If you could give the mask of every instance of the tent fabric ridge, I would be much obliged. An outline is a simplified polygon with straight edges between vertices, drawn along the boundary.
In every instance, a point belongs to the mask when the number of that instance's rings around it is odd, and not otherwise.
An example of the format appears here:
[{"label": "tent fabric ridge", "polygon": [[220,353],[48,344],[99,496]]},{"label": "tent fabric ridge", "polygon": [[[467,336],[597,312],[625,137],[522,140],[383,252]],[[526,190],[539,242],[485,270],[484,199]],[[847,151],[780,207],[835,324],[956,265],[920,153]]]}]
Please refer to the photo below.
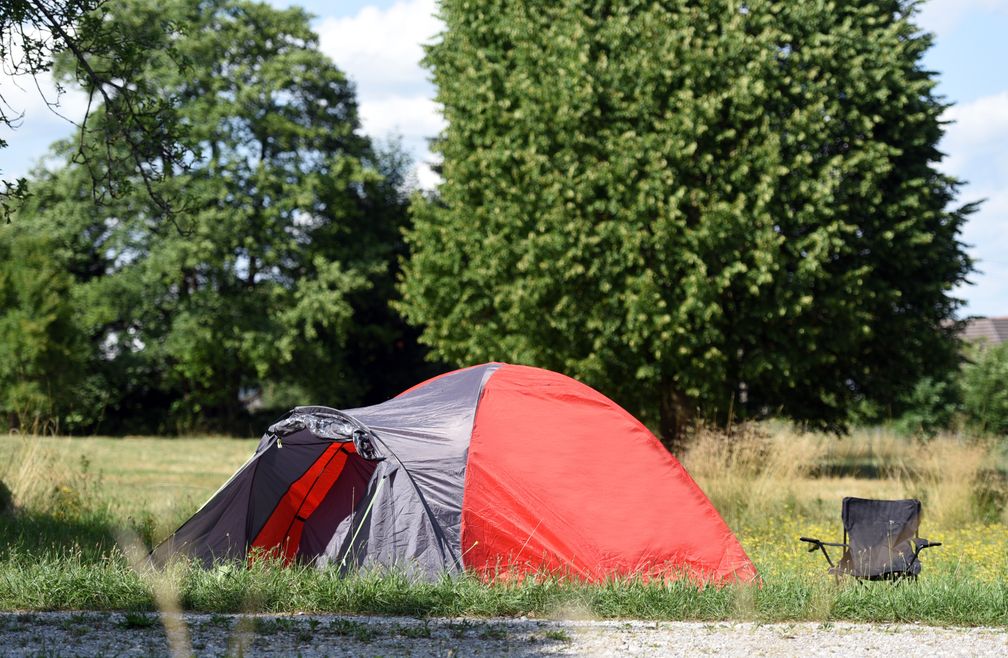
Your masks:
[{"label": "tent fabric ridge", "polygon": [[[261,458],[268,451],[270,446],[274,445],[278,442],[279,438],[274,436],[269,445],[256,455],[256,462],[251,474],[251,480],[246,502],[245,538],[244,552],[246,556],[253,539],[261,529],[254,535],[252,533],[252,526],[254,522],[251,512],[251,508],[252,496],[255,489]],[[281,496],[284,497],[295,480],[289,483],[287,488]]]},{"label": "tent fabric ridge", "polygon": [[[343,442],[353,442],[357,449],[357,453],[362,457],[373,461],[383,458],[376,450],[374,446],[377,435],[370,427],[353,416],[343,411],[322,405],[294,407],[285,418],[271,426],[268,431],[273,432],[277,426],[294,420],[301,420],[307,430],[319,438]],[[346,425],[350,425],[352,429],[348,431],[338,432],[331,432],[327,426],[323,425],[326,421],[323,417],[329,416]]]}]

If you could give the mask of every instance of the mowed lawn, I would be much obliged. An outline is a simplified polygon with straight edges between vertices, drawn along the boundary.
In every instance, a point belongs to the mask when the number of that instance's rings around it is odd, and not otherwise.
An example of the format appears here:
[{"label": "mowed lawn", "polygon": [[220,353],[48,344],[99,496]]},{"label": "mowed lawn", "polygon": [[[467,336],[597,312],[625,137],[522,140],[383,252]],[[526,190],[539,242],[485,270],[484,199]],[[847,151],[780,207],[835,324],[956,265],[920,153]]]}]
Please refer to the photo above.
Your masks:
[{"label": "mowed lawn", "polygon": [[[258,440],[211,437],[185,438],[132,437],[120,438],[96,437],[47,437],[27,438],[9,436],[0,438],[0,475],[27,510],[44,511],[54,516],[71,518],[83,512],[100,512],[114,522],[144,519],[155,524],[154,532],[167,533],[199,508],[253,453]],[[70,509],[59,509],[60,501]]]},{"label": "mowed lawn", "polygon": [[[133,568],[127,558],[158,541],[199,508],[255,450],[255,439],[209,438],[32,438],[0,437],[0,477],[13,492],[17,513],[0,516],[0,609],[155,609],[166,605],[204,611],[317,611],[438,615],[507,615],[625,617],[669,619],[849,620],[1008,625],[1008,524],[1004,443],[959,437],[913,440],[879,431],[866,431],[844,438],[795,432],[783,426],[766,425],[732,436],[703,433],[682,459],[740,539],[764,579],[761,586],[700,587],[689,583],[613,582],[600,587],[548,578],[487,586],[470,577],[425,584],[400,573],[369,573],[345,577],[308,568],[223,566],[210,571],[184,564],[162,573]],[[836,582],[825,574],[826,562],[797,541],[799,534],[840,541],[840,501],[844,495],[885,498],[918,497],[925,503],[921,534],[946,545],[924,553],[921,579],[900,585]]]},{"label": "mowed lawn", "polygon": [[191,514],[211,496],[254,453],[258,439],[208,438],[163,438],[141,437],[120,438],[90,437],[86,438],[46,438],[47,448],[58,455],[65,468],[76,470],[86,463],[97,495],[121,518],[146,513],[178,520]]}]

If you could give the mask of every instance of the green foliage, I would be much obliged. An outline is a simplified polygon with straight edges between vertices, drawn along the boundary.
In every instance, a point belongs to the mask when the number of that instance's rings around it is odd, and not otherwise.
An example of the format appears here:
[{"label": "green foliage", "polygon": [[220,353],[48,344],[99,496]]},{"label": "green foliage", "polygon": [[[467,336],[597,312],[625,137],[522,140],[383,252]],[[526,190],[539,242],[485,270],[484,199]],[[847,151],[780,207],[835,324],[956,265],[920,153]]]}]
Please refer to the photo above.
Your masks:
[{"label": "green foliage", "polygon": [[928,376],[918,381],[903,402],[904,412],[896,421],[896,427],[903,433],[933,435],[940,430],[950,428],[960,408],[961,393],[959,379],[934,380]]},{"label": "green foliage", "polygon": [[[388,394],[390,362],[409,380],[419,357],[410,335],[388,307],[403,246],[401,230],[407,218],[403,179],[409,163],[393,146],[383,153],[361,135],[352,85],[323,53],[303,11],[237,0],[147,2],[118,2],[108,18],[124,35],[145,30],[159,21],[186,28],[163,36],[159,48],[152,49],[136,79],[175,99],[178,117],[187,127],[186,151],[200,156],[153,185],[120,166],[121,149],[106,151],[85,132],[56,152],[71,157],[82,139],[91,159],[84,165],[72,160],[53,173],[39,172],[32,197],[20,207],[17,221],[57,240],[67,253],[81,312],[76,319],[91,344],[91,367],[115,396],[104,403],[105,431],[137,431],[135,427],[109,425],[123,418],[149,430],[186,431],[206,427],[251,433],[241,399],[267,386],[296,384],[313,399],[348,405]],[[130,187],[95,190],[91,166],[116,168]],[[173,216],[177,227],[165,226],[165,210],[153,200],[147,186],[157,195],[185,197],[185,206]],[[104,104],[95,110],[96,120],[113,120]],[[175,63],[176,56],[191,64],[184,72]],[[107,197],[104,204],[94,204],[94,193]]]},{"label": "green foliage", "polygon": [[51,431],[57,429],[56,420],[72,405],[85,378],[83,370],[87,355],[87,346],[74,320],[74,305],[68,302],[72,291],[72,278],[66,271],[53,241],[44,235],[35,235],[12,225],[0,226],[0,416],[11,426],[33,431]]},{"label": "green foliage", "polygon": [[968,425],[975,431],[992,434],[1008,435],[1008,342],[995,346],[982,346],[973,350],[962,374],[963,400],[963,408]]},{"label": "green foliage", "polygon": [[541,365],[580,377],[651,421],[673,440],[696,412],[716,420],[776,413],[818,425],[842,427],[849,408],[864,400],[895,407],[909,384],[927,376],[940,380],[958,361],[953,314],[961,303],[949,293],[972,267],[957,237],[972,205],[950,210],[958,183],[936,171],[943,105],[933,94],[935,79],[920,63],[931,39],[912,23],[912,2],[880,1],[838,5],[824,2],[595,3],[586,0],[493,2],[477,11],[464,0],[445,0],[440,7],[447,29],[426,55],[449,124],[434,146],[443,157],[443,181],[436,198],[417,199],[400,307],[438,357],[460,365],[495,359]]}]

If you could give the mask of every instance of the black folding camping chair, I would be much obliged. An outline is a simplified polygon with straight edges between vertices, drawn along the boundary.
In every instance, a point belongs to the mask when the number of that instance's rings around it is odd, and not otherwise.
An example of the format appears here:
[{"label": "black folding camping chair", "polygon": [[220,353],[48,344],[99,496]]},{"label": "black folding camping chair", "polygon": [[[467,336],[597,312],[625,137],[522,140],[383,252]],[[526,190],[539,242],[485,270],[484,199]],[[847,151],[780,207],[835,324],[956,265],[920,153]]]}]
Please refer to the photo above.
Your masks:
[{"label": "black folding camping chair", "polygon": [[[830,565],[829,573],[837,577],[849,575],[859,579],[896,581],[905,578],[915,579],[921,568],[919,554],[923,549],[942,545],[941,543],[919,538],[918,534],[921,512],[920,500],[880,500],[845,497],[842,504],[842,520],[844,528],[843,543],[827,542],[814,538],[800,537],[800,541],[812,544],[808,552],[821,551]],[[839,561],[834,564],[826,547],[843,547],[843,553]]]}]

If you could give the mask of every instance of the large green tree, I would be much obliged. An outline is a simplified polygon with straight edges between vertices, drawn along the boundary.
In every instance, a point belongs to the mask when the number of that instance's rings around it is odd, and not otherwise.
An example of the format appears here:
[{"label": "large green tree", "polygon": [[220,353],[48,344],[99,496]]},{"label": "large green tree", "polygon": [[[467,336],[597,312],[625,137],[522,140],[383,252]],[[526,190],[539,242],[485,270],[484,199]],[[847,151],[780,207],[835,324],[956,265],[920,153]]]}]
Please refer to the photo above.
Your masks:
[{"label": "large green tree", "polygon": [[443,158],[443,181],[436,196],[417,204],[402,308],[436,356],[458,363],[501,359],[541,365],[581,377],[656,424],[671,446],[697,413],[716,420],[772,413],[839,428],[856,401],[889,406],[922,376],[945,372],[956,364],[954,312],[961,303],[950,294],[972,268],[958,237],[971,206],[954,207],[957,182],[936,171],[943,105],[934,93],[935,78],[921,63],[932,38],[913,25],[913,4],[900,0],[786,2],[782,0],[669,2],[571,0],[474,3],[444,0],[440,6],[446,29],[427,54],[448,126],[434,145]]},{"label": "large green tree", "polygon": [[165,224],[163,210],[140,185],[97,206],[91,199],[91,179],[85,167],[72,162],[34,183],[34,195],[20,210],[18,220],[57,235],[70,253],[82,309],[79,320],[94,347],[95,368],[106,372],[117,417],[138,417],[171,405],[168,430],[201,426],[233,429],[243,418],[248,395],[294,386],[293,401],[314,401],[345,405],[368,400],[405,385],[409,368],[419,361],[408,330],[389,308],[399,256],[404,250],[401,230],[407,216],[403,178],[408,163],[394,150],[378,150],[360,132],[353,87],[342,72],[321,53],[305,12],[238,0],[175,0],[119,2],[110,18],[126,34],[160,18],[186,29],[166,36],[166,44],[192,64],[182,73],[165,50],[152,50],[140,79],[177,99],[177,113],[187,128],[186,150],[198,156],[156,186],[156,191],[184,198],[183,210],[175,214],[177,229]]}]

